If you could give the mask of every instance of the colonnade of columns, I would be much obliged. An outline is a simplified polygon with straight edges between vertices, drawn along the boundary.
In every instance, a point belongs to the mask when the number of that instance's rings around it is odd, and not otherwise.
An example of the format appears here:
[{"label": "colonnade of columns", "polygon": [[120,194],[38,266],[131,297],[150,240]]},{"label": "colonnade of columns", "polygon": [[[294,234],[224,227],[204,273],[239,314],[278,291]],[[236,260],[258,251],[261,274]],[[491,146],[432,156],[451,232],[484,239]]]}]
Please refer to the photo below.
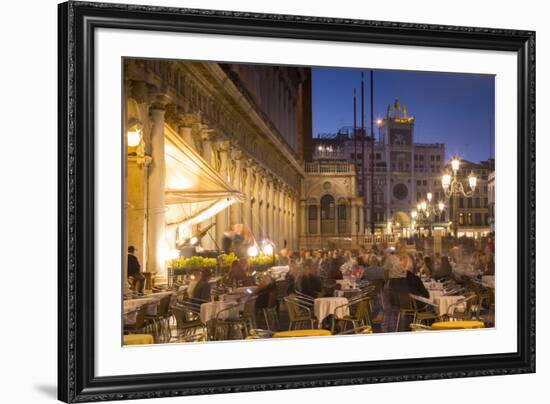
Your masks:
[{"label": "colonnade of columns", "polygon": [[[199,229],[205,228],[215,221],[216,225],[202,241],[203,248],[214,249],[220,248],[224,231],[234,224],[243,223],[252,231],[257,242],[266,237],[273,242],[277,251],[286,246],[296,249],[298,240],[296,227],[297,211],[296,193],[282,181],[267,170],[259,161],[261,157],[249,156],[237,146],[203,123],[194,114],[179,114],[176,120],[173,116],[167,117],[167,104],[170,100],[156,95],[152,101],[149,97],[147,122],[144,122],[144,142],[149,163],[144,174],[135,173],[145,184],[141,195],[128,202],[144,212],[142,216],[131,221],[143,221],[143,252],[142,256],[144,270],[157,273],[160,278],[165,277],[166,259],[166,252],[175,246],[170,245],[175,241],[166,235],[165,210],[165,174],[164,135],[165,125],[169,125],[180,137],[192,147],[234,188],[244,193],[246,197],[245,203],[236,203],[221,211],[215,216],[199,224]],[[134,225],[131,232],[137,232],[139,226]],[[129,234],[128,243],[136,243]]]}]

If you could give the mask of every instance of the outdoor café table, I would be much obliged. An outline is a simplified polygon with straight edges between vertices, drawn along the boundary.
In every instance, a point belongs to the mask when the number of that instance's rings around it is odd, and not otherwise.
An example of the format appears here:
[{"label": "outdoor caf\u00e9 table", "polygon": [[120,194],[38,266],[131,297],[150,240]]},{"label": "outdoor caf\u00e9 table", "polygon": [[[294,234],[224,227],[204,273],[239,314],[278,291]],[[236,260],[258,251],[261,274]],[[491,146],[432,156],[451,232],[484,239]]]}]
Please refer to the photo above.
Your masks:
[{"label": "outdoor caf\u00e9 table", "polygon": [[441,316],[447,314],[448,314],[448,310],[450,306],[465,298],[464,296],[441,296],[433,298],[434,304],[438,305],[439,311],[439,315]]},{"label": "outdoor caf\u00e9 table", "polygon": [[[212,319],[216,319],[219,312],[232,306],[236,305],[236,301],[216,301],[214,302],[209,302],[201,304],[200,311],[200,318],[202,323],[205,324]],[[238,306],[231,309],[223,312],[219,319],[235,319],[239,317],[239,313],[240,307]]]},{"label": "outdoor caf\u00e9 table", "polygon": [[136,310],[140,307],[147,304],[149,305],[147,312],[149,314],[153,314],[156,308],[155,304],[157,299],[150,297],[142,297],[134,299],[124,300],[123,305],[123,313],[128,315],[128,313]]},{"label": "outdoor caf\u00e9 table", "polygon": [[444,287],[442,283],[435,281],[423,281],[423,283],[425,287],[428,291],[435,290],[444,290]]},{"label": "outdoor caf\u00e9 table", "polygon": [[156,310],[156,299],[148,297],[142,298],[123,300],[123,306],[124,324],[134,324],[136,320],[137,314],[137,309],[142,306],[148,304],[147,310],[147,314],[155,314]]},{"label": "outdoor caf\u00e9 table", "polygon": [[429,294],[429,298],[431,301],[435,301],[435,299],[440,297],[444,295],[444,291],[442,290],[428,290]]},{"label": "outdoor caf\u00e9 table", "polygon": [[271,273],[273,276],[273,277],[277,279],[284,278],[289,271],[290,267],[288,266],[275,266],[270,268]]},{"label": "outdoor caf\u00e9 table", "polygon": [[334,292],[334,296],[339,297],[351,297],[356,294],[361,292],[361,289],[357,288],[351,288],[347,287],[349,288],[343,288],[339,290],[335,290]]},{"label": "outdoor caf\u00e9 table", "polygon": [[335,309],[340,306],[348,304],[348,299],[344,297],[324,297],[322,298],[318,298],[314,300],[314,313],[318,321],[320,329],[322,322],[328,315],[333,314],[340,318],[346,316],[344,315],[349,315],[349,307],[340,307],[335,314]]},{"label": "outdoor caf\u00e9 table", "polygon": [[431,325],[431,330],[445,330],[466,329],[475,329],[484,328],[484,323],[479,321],[449,321],[445,322],[436,322]]},{"label": "outdoor caf\u00e9 table", "polygon": [[494,290],[495,286],[495,279],[494,275],[485,275],[487,276],[482,276],[481,282],[483,286],[493,288]]},{"label": "outdoor caf\u00e9 table", "polygon": [[[147,315],[156,315],[157,305],[161,298],[167,295],[172,295],[174,292],[160,292],[156,293],[149,294],[139,298],[133,299],[124,300],[123,305],[123,314],[126,316],[125,323],[132,324],[135,320],[136,314],[137,316],[136,310],[143,305],[148,304],[147,311]],[[131,312],[134,312],[129,315],[127,315]]]},{"label": "outdoor caf\u00e9 table", "polygon": [[277,332],[273,334],[272,338],[280,338],[301,337],[309,337],[324,336],[328,336],[332,335],[330,331],[323,329],[304,329],[300,330],[293,330],[287,331]]},{"label": "outdoor caf\u00e9 table", "polygon": [[244,295],[247,294],[247,290],[250,290],[253,294],[258,288],[258,286],[244,286],[246,287],[241,287],[234,289],[232,293],[239,293]]},{"label": "outdoor caf\u00e9 table", "polygon": [[123,338],[123,345],[138,345],[153,344],[154,342],[153,336],[149,334],[130,334],[128,335],[124,335]]}]

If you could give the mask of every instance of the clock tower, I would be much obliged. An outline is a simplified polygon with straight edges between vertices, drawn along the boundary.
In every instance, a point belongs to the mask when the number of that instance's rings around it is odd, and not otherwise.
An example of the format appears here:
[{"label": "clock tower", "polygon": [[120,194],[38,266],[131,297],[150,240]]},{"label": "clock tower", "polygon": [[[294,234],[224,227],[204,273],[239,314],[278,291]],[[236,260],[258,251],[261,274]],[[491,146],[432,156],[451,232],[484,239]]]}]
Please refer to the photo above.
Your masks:
[{"label": "clock tower", "polygon": [[414,117],[408,116],[406,107],[396,98],[393,105],[388,105],[385,118],[379,122],[380,142],[385,145],[385,159],[387,163],[386,196],[388,200],[388,210],[385,217],[390,218],[398,212],[409,212],[411,206],[416,203],[415,198],[416,191],[415,182],[414,157]]}]

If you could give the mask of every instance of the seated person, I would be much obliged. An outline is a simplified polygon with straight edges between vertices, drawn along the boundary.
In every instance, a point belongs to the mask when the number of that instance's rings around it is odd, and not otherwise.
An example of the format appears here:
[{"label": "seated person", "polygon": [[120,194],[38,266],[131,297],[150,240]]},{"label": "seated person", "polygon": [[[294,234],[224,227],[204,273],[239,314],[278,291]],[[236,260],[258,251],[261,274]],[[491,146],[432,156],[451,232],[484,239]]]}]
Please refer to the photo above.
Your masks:
[{"label": "seated person", "polygon": [[233,262],[229,274],[229,278],[231,282],[236,283],[244,284],[249,275],[247,274],[248,268],[248,262],[246,256],[240,256],[239,259]]},{"label": "seated person", "polygon": [[452,275],[452,268],[448,256],[442,256],[441,259],[441,264],[439,268],[434,270],[432,274],[432,278],[436,280],[446,277],[448,277]]},{"label": "seated person", "polygon": [[304,272],[300,280],[300,287],[299,291],[302,293],[315,298],[321,297],[323,293],[322,283],[321,278],[317,275],[316,270],[314,263],[312,259],[306,259],[304,263]]},{"label": "seated person", "polygon": [[342,272],[337,266],[333,264],[327,274],[327,279],[332,280],[339,280],[343,279],[343,275]]},{"label": "seated person", "polygon": [[380,280],[385,280],[386,277],[384,269],[380,265],[377,256],[373,254],[370,257],[368,265],[365,270],[361,279],[371,281]]},{"label": "seated person", "polygon": [[140,264],[136,256],[135,257],[136,250],[134,246],[128,246],[127,269],[127,274],[130,282],[133,286],[136,292],[143,293],[145,278],[141,272],[140,268]]},{"label": "seated person", "polygon": [[199,281],[194,288],[191,296],[194,301],[201,302],[205,302],[210,300],[211,288],[209,281],[211,276],[211,271],[208,269],[206,269],[201,272]]},{"label": "seated person", "polygon": [[421,279],[411,271],[407,271],[406,275],[408,290],[409,293],[415,295],[420,296],[425,298],[429,298],[430,296],[428,291],[425,287]]},{"label": "seated person", "polygon": [[434,268],[431,257],[427,255],[423,258],[423,264],[420,268],[418,272],[418,275],[427,277],[431,277],[434,272]]},{"label": "seated person", "polygon": [[277,288],[276,283],[273,278],[267,275],[262,276],[262,277],[259,285],[255,292],[257,296],[256,304],[256,309],[263,309],[268,307],[269,302],[269,298],[273,293],[277,294]]},{"label": "seated person", "polygon": [[[187,295],[191,297],[193,296],[193,292],[196,286],[199,282],[201,278],[201,272],[199,269],[195,269],[192,274],[192,278],[189,284],[186,288]],[[185,286],[180,287],[185,289]]]}]

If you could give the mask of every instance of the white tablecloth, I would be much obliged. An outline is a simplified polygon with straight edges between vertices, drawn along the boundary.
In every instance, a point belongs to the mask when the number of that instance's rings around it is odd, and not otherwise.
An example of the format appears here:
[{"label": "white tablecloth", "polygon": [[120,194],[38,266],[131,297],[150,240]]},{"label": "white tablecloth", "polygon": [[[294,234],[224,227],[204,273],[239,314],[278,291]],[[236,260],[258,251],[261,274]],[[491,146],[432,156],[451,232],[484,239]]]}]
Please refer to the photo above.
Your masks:
[{"label": "white tablecloth", "polygon": [[429,290],[429,298],[431,301],[435,301],[436,298],[443,296],[444,292],[443,290]]},{"label": "white tablecloth", "polygon": [[435,281],[425,281],[427,282],[423,282],[425,287],[428,291],[437,290],[443,290],[444,288],[442,283]]},{"label": "white tablecloth", "polygon": [[[235,301],[217,301],[215,302],[210,302],[201,304],[200,313],[200,317],[203,324],[212,319],[216,318],[218,313],[223,310],[231,306],[235,305]],[[234,308],[226,311],[221,314],[220,319],[235,319],[239,317],[239,313],[240,307],[238,306]]]},{"label": "white tablecloth", "polygon": [[[439,315],[449,314],[448,313],[449,307],[454,304],[458,301],[464,299],[464,296],[438,296],[440,297],[435,297],[433,300],[436,305],[438,305],[439,309]],[[463,309],[464,305],[460,305],[459,307]],[[456,305],[455,308],[457,308],[458,307]]]},{"label": "white tablecloth", "polygon": [[334,314],[340,318],[346,315],[349,315],[349,307],[339,308],[335,314],[335,309],[339,306],[344,305],[348,303],[348,299],[344,297],[324,297],[322,298],[318,298],[314,300],[314,313],[320,325],[327,315]]},{"label": "white tablecloth", "polygon": [[244,286],[246,287],[241,287],[234,289],[232,293],[239,293],[243,295],[248,295],[247,290],[248,288],[253,294],[258,288],[258,286]]},{"label": "white tablecloth", "polygon": [[172,295],[175,300],[175,293],[171,291],[169,292],[161,292],[150,294],[140,298],[135,299],[123,300],[123,313],[125,317],[124,321],[126,325],[127,324],[134,324],[137,314],[136,310],[143,305],[148,304],[146,314],[151,316],[156,315],[157,310],[157,306],[159,302],[163,296]]},{"label": "white tablecloth", "polygon": [[290,267],[288,266],[275,266],[270,269],[273,275],[283,276],[286,275],[287,272],[288,274]]}]

